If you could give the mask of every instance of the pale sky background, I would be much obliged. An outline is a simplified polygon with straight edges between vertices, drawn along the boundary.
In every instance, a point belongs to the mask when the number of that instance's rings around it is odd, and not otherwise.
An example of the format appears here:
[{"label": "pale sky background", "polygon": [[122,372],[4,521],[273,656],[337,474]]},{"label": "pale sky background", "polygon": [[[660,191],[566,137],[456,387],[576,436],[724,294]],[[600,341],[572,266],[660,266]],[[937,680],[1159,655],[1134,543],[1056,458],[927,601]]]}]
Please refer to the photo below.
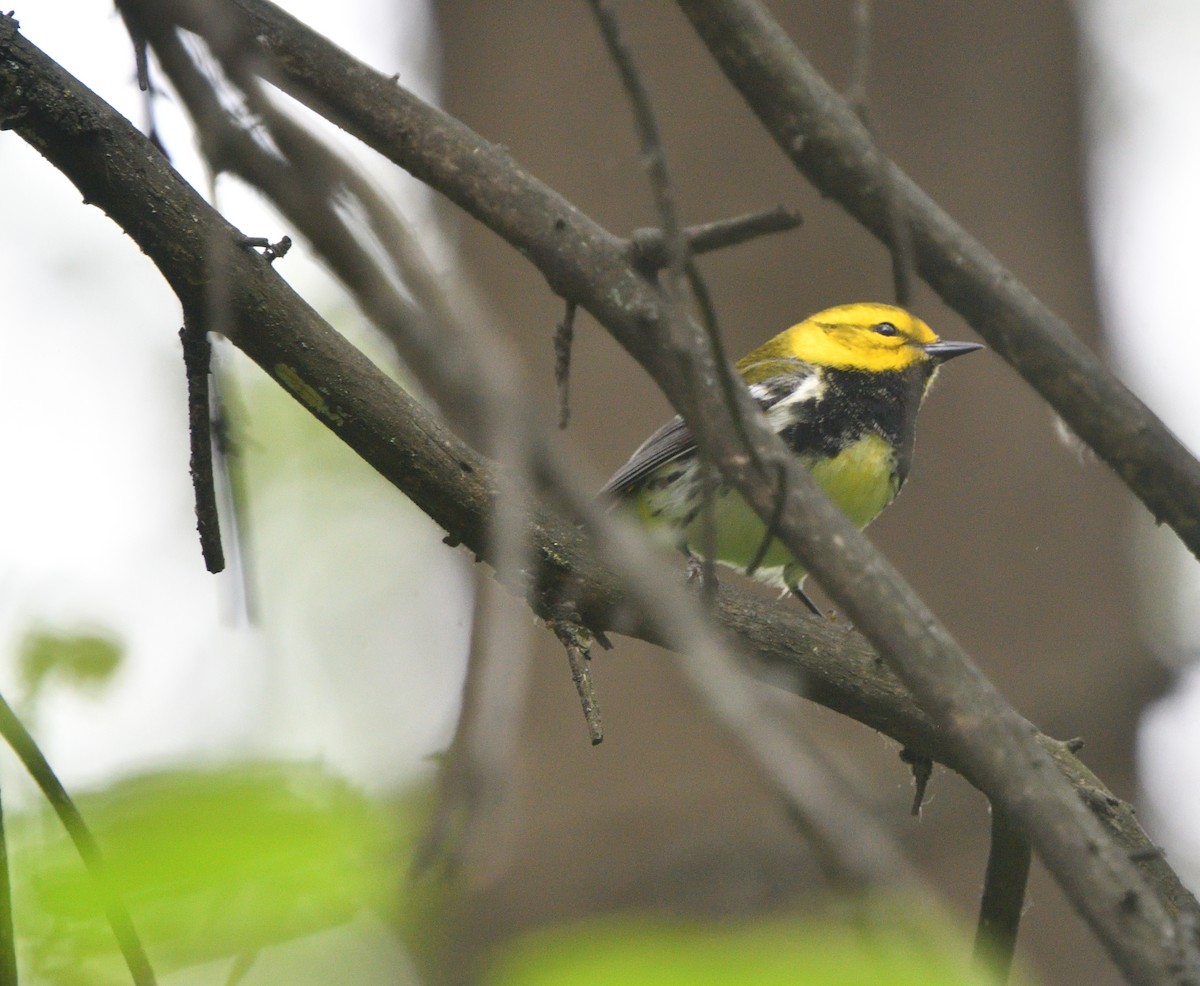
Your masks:
[{"label": "pale sky background", "polygon": [[[229,620],[230,579],[204,573],[195,536],[187,462],[184,380],[178,344],[179,306],[148,260],[97,209],[81,209],[76,191],[18,138],[0,134],[0,277],[3,281],[0,441],[8,464],[0,494],[0,639],[10,656],[24,632],[42,623],[61,630],[92,626],[113,631],[128,645],[126,663],[115,682],[94,696],[58,686],[38,708],[37,734],[68,785],[102,783],[114,776],[198,755],[210,758],[248,751],[320,758],[354,779],[403,780],[446,742],[455,713],[469,633],[470,586],[464,558],[443,548],[438,531],[380,483],[340,488],[315,506],[273,486],[258,534],[273,552],[263,566],[271,617],[260,632]],[[1195,342],[1200,314],[1190,292],[1200,267],[1200,114],[1200,5],[1193,0],[1078,0],[1076,7],[1090,48],[1091,198],[1100,290],[1113,352],[1128,382],[1193,449],[1200,449],[1200,397],[1189,360],[1163,358]],[[1176,694],[1148,712],[1140,747],[1145,809],[1177,865],[1200,886],[1200,757],[1180,752],[1200,749],[1200,673],[1190,669]],[[24,33],[140,125],[144,114],[125,31],[105,0],[40,0],[19,11]],[[283,5],[346,48],[426,94],[434,89],[435,32],[423,4],[393,0],[285,0]],[[1169,532],[1151,530],[1143,518],[1133,521],[1148,580],[1146,634],[1164,660],[1180,663],[1200,652],[1200,584],[1196,564]],[[295,250],[278,269],[349,333],[358,319],[319,269]],[[225,183],[220,205],[245,232],[274,238],[289,230],[250,196]],[[158,103],[158,120],[177,166],[201,189],[207,187],[186,130],[165,102]],[[428,217],[429,197],[387,167],[377,173],[415,222]],[[0,662],[0,687],[19,699],[11,661]],[[307,487],[302,450],[298,450],[299,489]]]},{"label": "pale sky background", "polygon": [[[0,641],[10,656],[29,628],[110,630],[127,645],[126,660],[114,683],[94,694],[53,686],[37,708],[36,735],[68,786],[99,784],[115,776],[182,760],[256,754],[319,759],[359,782],[390,783],[429,769],[428,756],[445,746],[455,719],[469,634],[470,586],[465,558],[440,544],[441,532],[376,476],[311,495],[312,454],[295,433],[248,435],[252,452],[269,443],[272,460],[293,463],[274,476],[256,511],[265,620],[257,630],[236,617],[237,579],[205,573],[196,538],[188,465],[185,383],[179,349],[180,306],[153,266],[100,210],[82,208],[74,188],[22,141],[6,134],[0,141],[0,278],[4,281],[1,442],[6,458],[5,482],[0,489]],[[106,0],[40,0],[19,10],[22,32],[137,124],[144,125],[144,103],[133,81],[133,53],[121,22]],[[330,38],[426,95],[434,89],[435,33],[426,8],[420,1],[362,0],[338,4],[291,0],[283,5]],[[327,276],[297,247],[276,268],[344,332],[361,334],[361,320]],[[243,231],[276,239],[289,228],[237,184],[222,180],[218,193],[222,209]],[[199,190],[209,187],[188,131],[167,99],[155,111],[174,163]],[[423,188],[344,140],[415,222],[428,221],[430,198]],[[10,699],[21,700],[11,659],[0,663],[0,686]],[[246,386],[263,376],[252,368],[237,377]]]}]

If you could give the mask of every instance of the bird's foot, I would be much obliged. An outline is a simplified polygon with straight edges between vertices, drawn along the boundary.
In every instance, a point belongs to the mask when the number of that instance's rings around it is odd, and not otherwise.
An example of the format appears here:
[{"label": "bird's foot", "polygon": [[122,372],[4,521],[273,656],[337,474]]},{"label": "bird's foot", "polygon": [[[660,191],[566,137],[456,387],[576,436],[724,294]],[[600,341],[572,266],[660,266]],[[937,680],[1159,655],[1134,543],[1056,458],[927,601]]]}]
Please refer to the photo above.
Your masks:
[{"label": "bird's foot", "polygon": [[812,601],[799,585],[795,585],[788,587],[791,594],[800,601],[815,615],[820,617],[825,615]]}]

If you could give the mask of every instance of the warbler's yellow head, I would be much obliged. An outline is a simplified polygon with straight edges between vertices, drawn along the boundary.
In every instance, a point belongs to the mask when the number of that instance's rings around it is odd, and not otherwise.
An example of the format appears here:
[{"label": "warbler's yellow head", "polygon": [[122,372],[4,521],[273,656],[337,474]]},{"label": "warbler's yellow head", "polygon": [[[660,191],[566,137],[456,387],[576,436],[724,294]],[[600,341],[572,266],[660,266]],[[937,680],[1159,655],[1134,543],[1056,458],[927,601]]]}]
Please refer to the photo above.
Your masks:
[{"label": "warbler's yellow head", "polygon": [[789,328],[739,361],[738,366],[743,371],[754,364],[773,359],[790,358],[829,368],[877,372],[901,371],[921,361],[930,360],[939,363],[951,357],[980,348],[977,344],[942,342],[922,320],[898,307],[875,303],[854,303],[824,310]]}]

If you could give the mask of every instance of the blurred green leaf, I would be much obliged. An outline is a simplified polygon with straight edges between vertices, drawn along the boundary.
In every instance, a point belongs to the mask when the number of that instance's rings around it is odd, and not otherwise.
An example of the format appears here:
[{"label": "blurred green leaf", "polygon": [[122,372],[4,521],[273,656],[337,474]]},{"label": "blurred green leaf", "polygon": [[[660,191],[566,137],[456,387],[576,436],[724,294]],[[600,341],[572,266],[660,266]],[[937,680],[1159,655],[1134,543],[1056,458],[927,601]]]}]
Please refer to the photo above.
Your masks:
[{"label": "blurred green leaf", "polygon": [[875,986],[968,986],[985,982],[966,967],[967,946],[932,928],[917,930],[909,920],[891,926],[876,919],[859,924],[797,918],[735,923],[670,923],[649,919],[624,918],[590,922],[539,933],[516,942],[498,959],[485,979],[487,986],[573,986],[584,981],[590,986],[728,986]]},{"label": "blurred green leaf", "polygon": [[28,697],[34,695],[51,676],[57,675],[73,685],[98,686],[108,681],[120,665],[123,655],[122,645],[110,634],[98,631],[69,633],[42,628],[28,631],[20,643],[18,651],[18,670]]},{"label": "blurred green leaf", "polygon": [[[391,896],[398,867],[391,814],[343,781],[312,765],[261,763],[208,771],[175,771],[140,777],[76,800],[101,846],[113,885],[126,904],[159,972],[251,951],[341,924]],[[12,818],[10,832],[14,858],[17,927],[22,959],[35,981],[91,985],[128,982],[92,883],[73,848],[52,819],[42,814]]]}]

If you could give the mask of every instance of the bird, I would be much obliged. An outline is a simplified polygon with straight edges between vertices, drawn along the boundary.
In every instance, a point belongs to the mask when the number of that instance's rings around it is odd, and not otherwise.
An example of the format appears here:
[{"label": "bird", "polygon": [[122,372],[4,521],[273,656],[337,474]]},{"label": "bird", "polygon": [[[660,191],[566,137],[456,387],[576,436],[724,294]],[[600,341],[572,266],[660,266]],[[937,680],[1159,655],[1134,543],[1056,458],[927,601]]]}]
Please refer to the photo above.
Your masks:
[{"label": "bird", "polygon": [[[917,412],[943,362],[983,348],[979,343],[942,341],[924,321],[900,307],[862,301],[824,309],[783,331],[738,361],[735,368],[775,432],[854,525],[862,529],[896,498],[912,466]],[[695,566],[706,541],[702,511],[704,478],[693,434],[679,415],[654,432],[602,487],[601,496],[626,507],[657,538],[681,549]],[[778,539],[764,547],[767,527],[729,483],[718,479],[713,492],[714,561],[795,596],[817,615],[821,613],[802,589],[806,569]]]}]

